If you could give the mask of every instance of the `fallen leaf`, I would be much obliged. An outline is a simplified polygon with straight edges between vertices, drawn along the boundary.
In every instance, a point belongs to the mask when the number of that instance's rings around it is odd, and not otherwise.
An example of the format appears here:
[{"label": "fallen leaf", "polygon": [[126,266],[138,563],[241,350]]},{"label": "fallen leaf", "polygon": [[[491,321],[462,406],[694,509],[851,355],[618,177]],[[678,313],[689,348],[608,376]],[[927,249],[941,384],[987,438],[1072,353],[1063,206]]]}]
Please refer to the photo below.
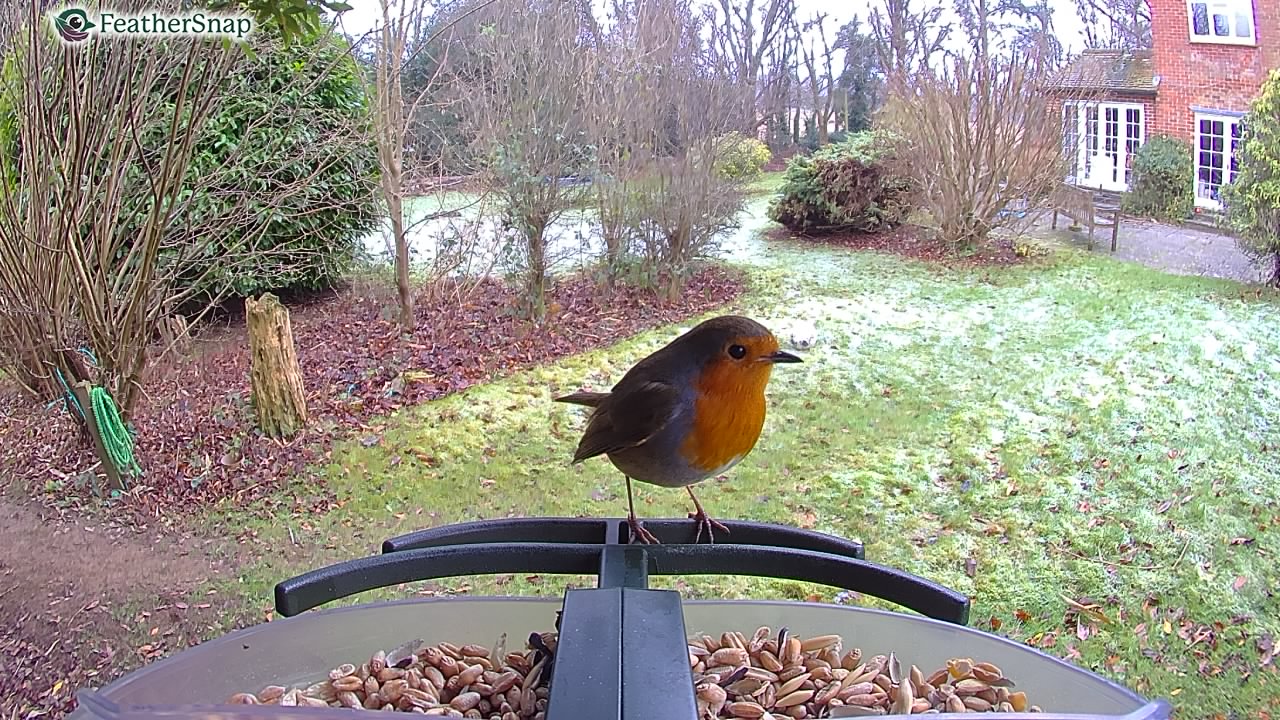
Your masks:
[{"label": "fallen leaf", "polygon": [[801,512],[795,513],[794,518],[797,526],[803,529],[812,529],[816,524],[817,518],[816,514],[811,511],[806,510]]},{"label": "fallen leaf", "polygon": [[992,616],[989,621],[989,625],[993,631],[998,631],[1002,625],[1002,621],[998,617]]},{"label": "fallen leaf", "polygon": [[965,560],[964,567],[966,575],[970,578],[974,578],[976,574],[976,568],[977,564],[974,558],[970,557]]},{"label": "fallen leaf", "polygon": [[1076,636],[1082,641],[1087,640],[1090,636],[1090,626],[1084,623],[1078,615],[1076,626]]},{"label": "fallen leaf", "polygon": [[1172,506],[1175,501],[1171,499],[1163,501],[1157,506],[1156,511],[1157,514],[1162,514],[1168,511]]},{"label": "fallen leaf", "polygon": [[1027,622],[1031,620],[1031,615],[1023,609],[1016,609],[1015,612],[1015,616],[1019,621],[1023,622]]},{"label": "fallen leaf", "polygon": [[1229,541],[1229,545],[1233,546],[1250,545],[1255,542],[1255,538],[1237,537],[1233,538]]},{"label": "fallen leaf", "polygon": [[1241,590],[1247,582],[1247,576],[1241,575],[1235,578],[1232,585],[1233,589],[1237,591]]}]

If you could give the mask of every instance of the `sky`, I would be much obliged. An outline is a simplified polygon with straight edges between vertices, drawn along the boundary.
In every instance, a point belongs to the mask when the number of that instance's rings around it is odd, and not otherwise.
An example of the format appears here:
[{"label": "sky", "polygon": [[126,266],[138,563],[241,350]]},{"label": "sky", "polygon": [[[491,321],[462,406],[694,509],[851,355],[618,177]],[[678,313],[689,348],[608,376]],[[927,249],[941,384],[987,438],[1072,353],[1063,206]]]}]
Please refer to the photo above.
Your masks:
[{"label": "sky", "polygon": [[[824,13],[828,17],[824,24],[829,38],[855,14],[865,23],[871,7],[880,4],[878,0],[872,0],[858,9],[851,9],[849,0],[796,0],[799,19],[810,18],[816,13]],[[1078,52],[1084,45],[1083,25],[1078,16],[1073,0],[1050,0],[1049,4],[1053,11],[1053,23],[1060,41],[1068,54]],[[362,33],[374,28],[380,21],[380,0],[351,0],[352,10],[343,14],[343,25],[348,32]],[[944,1],[949,9],[951,3]]]}]

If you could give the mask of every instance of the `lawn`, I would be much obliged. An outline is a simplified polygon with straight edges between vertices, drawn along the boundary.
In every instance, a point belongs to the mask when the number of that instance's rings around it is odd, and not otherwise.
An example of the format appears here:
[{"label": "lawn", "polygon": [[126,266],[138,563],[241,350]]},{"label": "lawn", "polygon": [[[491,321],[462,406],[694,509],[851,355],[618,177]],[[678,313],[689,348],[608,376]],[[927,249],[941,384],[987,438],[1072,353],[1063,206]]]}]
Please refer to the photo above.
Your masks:
[{"label": "lawn", "polygon": [[[906,569],[972,595],[974,626],[1008,635],[1088,667],[1145,694],[1172,699],[1181,718],[1264,717],[1280,708],[1280,678],[1272,661],[1272,641],[1280,632],[1280,579],[1273,554],[1280,532],[1280,325],[1275,301],[1246,299],[1233,283],[1180,277],[1067,250],[1023,267],[959,269],[796,241],[764,241],[760,197],[727,254],[750,274],[752,289],[732,310],[756,317],[782,334],[797,317],[817,323],[819,338],[802,365],[779,367],[770,388],[770,416],[758,447],[724,479],[706,483],[698,493],[711,515],[793,524],[864,541],[868,559]],[[560,392],[611,386],[633,362],[673,337],[688,324],[646,332],[620,344],[545,365],[394,415],[333,452],[323,472],[340,505],[330,512],[282,517],[221,508],[205,522],[261,550],[228,584],[259,612],[279,579],[310,568],[377,551],[382,538],[426,526],[510,515],[621,516],[627,507],[623,480],[604,459],[568,466],[584,417],[582,409],[550,402]],[[757,579],[690,577],[653,583],[682,589],[688,597],[780,597],[878,605],[825,587]],[[416,593],[554,594],[589,577],[466,578],[368,593],[349,602]],[[682,517],[690,508],[682,491],[637,486],[641,516]],[[312,489],[298,484],[285,492],[305,496]]]}]

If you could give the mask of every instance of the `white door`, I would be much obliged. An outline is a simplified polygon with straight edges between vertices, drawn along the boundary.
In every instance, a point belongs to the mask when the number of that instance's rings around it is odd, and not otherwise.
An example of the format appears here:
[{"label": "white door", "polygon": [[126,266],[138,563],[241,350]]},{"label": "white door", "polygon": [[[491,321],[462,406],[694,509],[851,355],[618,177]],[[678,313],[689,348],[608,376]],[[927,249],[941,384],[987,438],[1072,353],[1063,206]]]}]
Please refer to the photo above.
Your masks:
[{"label": "white door", "polygon": [[1076,120],[1077,152],[1072,180],[1080,185],[1111,191],[1126,191],[1129,185],[1133,158],[1145,137],[1143,105],[1126,103],[1086,103],[1064,110],[1064,121]]},{"label": "white door", "polygon": [[1240,139],[1242,117],[1237,116],[1195,113],[1195,163],[1196,167],[1195,190],[1195,202],[1198,207],[1219,211],[1222,207],[1219,195],[1222,186],[1233,181],[1238,170],[1238,147]]}]

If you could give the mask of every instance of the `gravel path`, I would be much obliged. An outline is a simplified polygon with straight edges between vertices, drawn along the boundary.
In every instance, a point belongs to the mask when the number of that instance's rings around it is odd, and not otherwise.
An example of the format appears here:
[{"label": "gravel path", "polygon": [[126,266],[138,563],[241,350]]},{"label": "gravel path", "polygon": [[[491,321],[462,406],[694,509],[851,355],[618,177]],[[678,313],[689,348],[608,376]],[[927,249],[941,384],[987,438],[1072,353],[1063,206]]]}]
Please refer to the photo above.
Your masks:
[{"label": "gravel path", "polygon": [[[1117,251],[1111,256],[1178,274],[1215,277],[1260,284],[1269,273],[1256,265],[1236,246],[1234,238],[1209,231],[1163,224],[1129,217],[1121,220]],[[1051,213],[1047,213],[1035,222],[1034,235],[1083,249],[1087,247],[1087,231],[1070,232],[1062,229],[1069,219],[1059,217],[1059,230],[1050,230]],[[1110,245],[1110,228],[1096,228],[1094,252],[1108,254]]]}]

